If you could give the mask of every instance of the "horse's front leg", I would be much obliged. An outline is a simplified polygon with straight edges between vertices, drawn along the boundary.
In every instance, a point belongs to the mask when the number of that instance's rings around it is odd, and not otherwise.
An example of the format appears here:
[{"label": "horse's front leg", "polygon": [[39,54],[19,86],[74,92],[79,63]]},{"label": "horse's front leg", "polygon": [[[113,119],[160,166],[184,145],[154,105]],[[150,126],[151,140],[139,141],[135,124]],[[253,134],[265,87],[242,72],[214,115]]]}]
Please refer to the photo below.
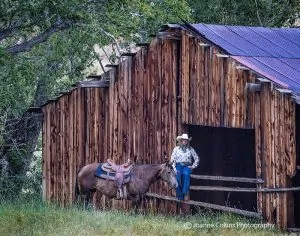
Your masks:
[{"label": "horse's front leg", "polygon": [[146,195],[144,194],[142,194],[140,198],[141,200],[140,207],[142,212],[145,213],[146,213],[147,208],[147,204]]},{"label": "horse's front leg", "polygon": [[138,213],[138,210],[141,204],[141,199],[138,195],[137,197],[131,199],[132,201],[132,209],[135,214]]},{"label": "horse's front leg", "polygon": [[138,213],[138,211],[143,212],[144,212],[144,211],[146,208],[145,196],[143,195],[139,195],[133,200],[132,201],[132,207],[135,213]]}]

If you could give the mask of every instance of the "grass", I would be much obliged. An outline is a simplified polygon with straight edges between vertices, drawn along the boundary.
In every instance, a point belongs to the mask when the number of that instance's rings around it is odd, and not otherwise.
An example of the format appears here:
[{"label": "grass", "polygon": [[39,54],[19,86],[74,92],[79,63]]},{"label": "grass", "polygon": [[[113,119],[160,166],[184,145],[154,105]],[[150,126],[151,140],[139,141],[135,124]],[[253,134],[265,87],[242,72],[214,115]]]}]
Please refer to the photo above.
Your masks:
[{"label": "grass", "polygon": [[[179,235],[249,235],[269,235],[282,234],[277,229],[273,228],[262,229],[260,228],[255,228],[260,222],[229,214],[200,214],[184,218],[177,216],[168,216],[148,214],[136,214],[114,210],[106,211],[83,210],[76,206],[63,208],[57,206],[53,204],[47,204],[37,200],[31,200],[27,201],[22,200],[18,201],[2,202],[0,206],[0,235],[7,236],[28,235],[32,236],[37,235],[57,235],[61,236],[66,235],[126,235],[170,235],[174,236]],[[244,224],[244,229],[241,224]]]}]

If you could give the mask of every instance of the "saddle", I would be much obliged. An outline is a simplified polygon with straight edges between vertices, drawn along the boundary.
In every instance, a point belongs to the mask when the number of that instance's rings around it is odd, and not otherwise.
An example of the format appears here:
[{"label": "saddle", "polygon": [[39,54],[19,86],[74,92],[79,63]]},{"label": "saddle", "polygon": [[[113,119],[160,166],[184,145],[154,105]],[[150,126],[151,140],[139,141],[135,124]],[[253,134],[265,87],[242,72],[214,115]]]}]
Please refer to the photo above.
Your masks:
[{"label": "saddle", "polygon": [[101,178],[108,180],[114,181],[115,186],[118,188],[117,195],[116,199],[126,199],[127,195],[126,186],[123,186],[123,184],[127,184],[130,181],[132,165],[130,165],[130,160],[127,162],[123,164],[119,165],[115,164],[116,163],[109,159],[104,163],[100,163],[100,164],[97,169],[95,175]]},{"label": "saddle", "polygon": [[124,164],[120,165],[114,164],[115,163],[111,163],[108,161],[104,163],[103,163],[101,167],[103,171],[108,172],[113,172],[111,173],[117,172],[124,173],[125,175],[130,173],[132,166],[132,165],[127,166],[125,165],[124,167]]}]

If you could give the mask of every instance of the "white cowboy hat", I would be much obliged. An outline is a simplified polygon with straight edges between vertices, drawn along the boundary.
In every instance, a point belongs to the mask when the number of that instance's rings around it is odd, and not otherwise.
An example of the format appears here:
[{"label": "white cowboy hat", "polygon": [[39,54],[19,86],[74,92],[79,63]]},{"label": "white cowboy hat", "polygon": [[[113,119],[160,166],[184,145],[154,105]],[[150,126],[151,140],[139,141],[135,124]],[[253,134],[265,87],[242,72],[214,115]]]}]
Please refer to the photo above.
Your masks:
[{"label": "white cowboy hat", "polygon": [[190,142],[192,138],[187,136],[189,135],[187,134],[183,133],[185,134],[180,135],[182,136],[177,136],[176,140],[178,141],[184,139],[185,140],[189,140]]}]

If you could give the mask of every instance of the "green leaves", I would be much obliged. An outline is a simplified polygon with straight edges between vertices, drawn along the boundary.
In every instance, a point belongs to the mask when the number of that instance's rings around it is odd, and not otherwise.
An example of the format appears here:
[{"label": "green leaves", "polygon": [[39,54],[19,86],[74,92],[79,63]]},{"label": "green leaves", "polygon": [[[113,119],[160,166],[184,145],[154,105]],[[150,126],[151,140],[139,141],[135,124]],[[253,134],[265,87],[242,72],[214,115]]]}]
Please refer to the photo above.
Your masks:
[{"label": "green leaves", "polygon": [[[184,1],[126,1],[93,1],[71,0],[60,1],[54,0],[45,0],[13,1],[5,0],[0,2],[0,10],[4,13],[1,17],[0,40],[2,35],[0,54],[0,63],[1,69],[0,78],[2,82],[0,90],[4,92],[0,94],[0,107],[12,106],[17,110],[21,107],[28,107],[30,103],[39,105],[44,101],[34,101],[33,95],[39,80],[43,80],[48,89],[44,91],[46,97],[53,96],[57,91],[62,89],[60,85],[63,81],[62,88],[75,81],[82,79],[82,72],[94,59],[94,54],[90,51],[96,43],[102,46],[112,43],[112,39],[102,32],[104,30],[117,38],[121,38],[127,42],[134,42],[147,41],[150,34],[155,33],[161,25],[165,23],[178,21],[180,17],[190,19],[190,10],[188,4]],[[6,48],[25,42],[40,34],[59,22],[70,22],[68,29],[54,33],[45,42],[37,44],[27,52],[14,57],[5,52]],[[14,93],[17,88],[18,94]]]},{"label": "green leaves", "polygon": [[283,1],[275,0],[277,1],[261,0],[246,1],[230,0],[187,0],[192,10],[195,21],[205,23],[214,23],[236,25],[262,26],[269,27],[280,27],[285,24],[293,25],[296,17],[299,12],[299,0],[293,1]]}]

